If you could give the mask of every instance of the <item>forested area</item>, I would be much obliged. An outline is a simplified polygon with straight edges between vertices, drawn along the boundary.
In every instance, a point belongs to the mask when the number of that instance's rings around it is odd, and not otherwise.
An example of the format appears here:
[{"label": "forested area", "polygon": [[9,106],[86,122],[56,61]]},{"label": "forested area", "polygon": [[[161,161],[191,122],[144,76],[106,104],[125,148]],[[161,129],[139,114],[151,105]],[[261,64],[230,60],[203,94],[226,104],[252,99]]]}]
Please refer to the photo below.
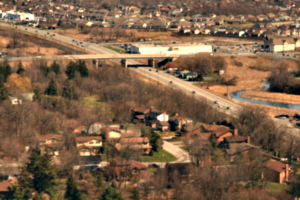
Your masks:
[{"label": "forested area", "polygon": [[270,91],[274,92],[278,92],[290,94],[295,94],[299,95],[300,93],[300,83],[299,79],[296,78],[299,77],[299,69],[298,69],[295,71],[288,71],[290,70],[286,67],[288,66],[282,65],[284,66],[280,66],[278,69],[274,69],[268,79],[268,81],[270,85]]}]

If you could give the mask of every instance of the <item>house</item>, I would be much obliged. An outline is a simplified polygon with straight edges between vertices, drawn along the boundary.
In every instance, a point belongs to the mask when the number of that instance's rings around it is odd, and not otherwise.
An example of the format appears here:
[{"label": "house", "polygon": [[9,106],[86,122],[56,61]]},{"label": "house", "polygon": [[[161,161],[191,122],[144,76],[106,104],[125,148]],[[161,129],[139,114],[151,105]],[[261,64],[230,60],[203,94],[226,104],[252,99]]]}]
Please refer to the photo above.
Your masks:
[{"label": "house", "polygon": [[126,159],[119,157],[117,157],[110,160],[110,163],[107,169],[106,170],[106,174],[114,175],[115,176],[117,180],[119,180],[123,178],[136,178],[140,179],[144,172],[146,171],[147,167],[146,165],[142,163],[135,160],[124,160]]},{"label": "house", "polygon": [[246,155],[250,152],[249,151],[257,149],[258,147],[255,146],[247,143],[238,143],[230,145],[228,149],[225,149],[227,159],[232,162],[238,156],[242,155]]},{"label": "house", "polygon": [[149,113],[152,109],[152,108],[136,107],[131,110],[132,120],[133,123],[143,123],[145,122],[144,118],[145,120],[145,114]]},{"label": "house", "polygon": [[290,170],[290,166],[279,161],[272,159],[271,159],[264,163],[265,170],[264,168],[263,174],[264,178],[268,181],[270,181],[282,184],[283,183],[289,180]]},{"label": "house", "polygon": [[178,113],[176,113],[176,114],[170,117],[169,118],[170,130],[172,131],[181,130],[183,126],[187,124],[192,122],[192,120],[188,119],[178,115]]},{"label": "house", "polygon": [[102,137],[100,136],[86,136],[84,137],[76,137],[76,143],[77,147],[83,146],[91,148],[97,151],[98,150],[102,147]]},{"label": "house", "polygon": [[137,150],[138,150],[142,153],[140,154],[149,154],[151,151],[152,147],[149,142],[150,142],[148,138],[146,137],[121,137],[120,142],[116,144],[115,148],[119,151],[125,148],[131,148]]},{"label": "house", "polygon": [[215,137],[218,142],[219,142],[223,141],[225,137],[228,137],[234,135],[238,135],[238,131],[237,129],[231,130],[229,127],[221,125],[209,124],[203,124],[198,128],[194,130],[187,133],[186,136],[189,137],[195,137],[200,136],[205,139],[208,140],[212,137]]},{"label": "house", "polygon": [[112,127],[105,127],[101,129],[101,134],[103,138],[103,139],[108,140],[112,140],[119,139],[121,136],[121,132],[118,128]]},{"label": "house", "polygon": [[0,194],[2,198],[2,196],[5,197],[11,197],[12,193],[12,192],[9,188],[13,186],[18,180],[18,178],[16,177],[9,177],[7,180],[0,182]]},{"label": "house", "polygon": [[160,130],[162,131],[169,130],[169,122],[168,124],[169,117],[166,113],[166,112],[161,113],[159,112],[150,112],[145,115],[145,119],[146,125],[151,127],[152,128],[156,130]]},{"label": "house", "polygon": [[54,156],[59,155],[59,151],[63,148],[62,147],[63,136],[58,134],[49,134],[45,135],[38,135],[37,137],[37,141],[42,152],[47,154],[50,155]]}]

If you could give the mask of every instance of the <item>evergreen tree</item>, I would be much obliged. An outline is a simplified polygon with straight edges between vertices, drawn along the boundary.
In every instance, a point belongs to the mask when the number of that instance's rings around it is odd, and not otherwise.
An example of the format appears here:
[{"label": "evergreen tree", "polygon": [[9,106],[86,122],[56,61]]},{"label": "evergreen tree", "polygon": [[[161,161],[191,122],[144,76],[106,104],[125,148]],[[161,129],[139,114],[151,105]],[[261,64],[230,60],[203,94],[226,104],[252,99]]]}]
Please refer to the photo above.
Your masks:
[{"label": "evergreen tree", "polygon": [[73,100],[77,100],[78,98],[78,96],[72,83],[70,80],[66,80],[64,84],[63,89],[62,96],[68,99]]},{"label": "evergreen tree", "polygon": [[49,158],[45,155],[41,155],[39,151],[35,149],[34,149],[31,154],[29,158],[29,162],[27,163],[26,168],[27,172],[31,174],[33,187],[39,194],[43,192],[49,193],[49,192],[53,187],[55,184],[55,174],[50,163],[50,162]]},{"label": "evergreen tree", "polygon": [[4,86],[0,86],[0,100],[7,100],[9,96],[7,91],[5,87]]},{"label": "evergreen tree", "polygon": [[56,82],[55,83],[54,79],[51,79],[51,80],[48,86],[45,91],[45,94],[53,96],[57,96],[58,94],[58,90]]},{"label": "evergreen tree", "polygon": [[139,189],[136,187],[134,187],[131,191],[131,195],[132,193],[131,198],[133,200],[140,200],[140,198]]},{"label": "evergreen tree", "polygon": [[67,186],[65,195],[65,199],[70,200],[80,200],[81,198],[81,196],[79,190],[78,191],[77,185],[74,179],[72,174],[70,174],[67,181]]},{"label": "evergreen tree", "polygon": [[103,188],[104,186],[103,180],[103,176],[102,173],[98,173],[96,176],[96,185],[95,183],[96,187],[100,188]]},{"label": "evergreen tree", "polygon": [[77,69],[81,76],[82,77],[87,77],[89,76],[89,72],[85,62],[80,60],[79,61],[77,65]]},{"label": "evergreen tree", "polygon": [[73,79],[75,77],[75,73],[77,69],[77,64],[75,62],[71,61],[70,61],[67,66],[67,68],[66,72],[65,72],[69,79]]},{"label": "evergreen tree", "polygon": [[25,71],[25,68],[24,70],[21,60],[18,64],[18,68],[16,73],[20,75],[21,73]]},{"label": "evergreen tree", "polygon": [[8,76],[12,74],[12,71],[10,66],[7,62],[4,66],[4,72],[3,70],[4,79],[5,83],[6,81],[8,77]]},{"label": "evergreen tree", "polygon": [[51,64],[50,69],[57,75],[61,73],[60,65],[55,61]]},{"label": "evergreen tree", "polygon": [[34,89],[34,93],[33,100],[36,101],[40,101],[41,99],[41,95],[39,89]]},{"label": "evergreen tree", "polygon": [[107,187],[109,188],[106,188],[102,195],[99,199],[100,200],[123,200],[120,194],[117,190],[118,189],[116,189],[112,187]]},{"label": "evergreen tree", "polygon": [[48,67],[46,63],[42,63],[39,67],[40,70],[42,74],[46,77],[47,77],[50,72],[50,68]]}]

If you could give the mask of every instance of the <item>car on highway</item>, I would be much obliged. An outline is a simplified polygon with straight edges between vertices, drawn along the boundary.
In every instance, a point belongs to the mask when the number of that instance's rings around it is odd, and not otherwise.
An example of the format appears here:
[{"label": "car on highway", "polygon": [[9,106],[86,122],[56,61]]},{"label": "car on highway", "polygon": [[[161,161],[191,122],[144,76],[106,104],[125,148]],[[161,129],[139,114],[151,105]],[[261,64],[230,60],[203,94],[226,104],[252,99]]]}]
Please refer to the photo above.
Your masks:
[{"label": "car on highway", "polygon": [[228,106],[228,107],[225,108],[228,110],[232,109]]},{"label": "car on highway", "polygon": [[152,69],[149,69],[149,71],[152,71]]},{"label": "car on highway", "polygon": [[218,108],[222,108],[223,106],[222,105],[218,105]]},{"label": "car on highway", "polygon": [[51,35],[54,36],[55,36],[55,34]]},{"label": "car on highway", "polygon": [[174,82],[171,81],[168,83],[172,84]]},{"label": "car on highway", "polygon": [[192,94],[195,94],[197,92],[193,91],[192,90]]},{"label": "car on highway", "polygon": [[159,70],[156,70],[156,72],[159,72]]},{"label": "car on highway", "polygon": [[279,115],[275,116],[275,118],[282,119],[290,118],[289,117],[289,115],[287,115],[281,114],[283,115]]},{"label": "car on highway", "polygon": [[218,104],[218,101],[214,101],[214,104]]}]

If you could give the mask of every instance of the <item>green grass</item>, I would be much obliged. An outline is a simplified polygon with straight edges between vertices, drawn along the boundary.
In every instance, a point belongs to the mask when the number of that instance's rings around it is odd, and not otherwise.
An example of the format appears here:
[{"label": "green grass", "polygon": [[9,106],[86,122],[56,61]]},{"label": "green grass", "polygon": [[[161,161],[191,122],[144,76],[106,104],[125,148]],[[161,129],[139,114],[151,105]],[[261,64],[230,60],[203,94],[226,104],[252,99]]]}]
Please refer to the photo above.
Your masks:
[{"label": "green grass", "polygon": [[278,196],[279,194],[285,190],[286,186],[286,185],[273,182],[267,182],[267,187],[269,188],[270,192],[270,194],[274,196]]},{"label": "green grass", "polygon": [[86,105],[89,107],[100,106],[105,106],[105,103],[99,101],[97,97],[95,96],[91,96],[87,97],[84,97],[79,100],[81,101]]},{"label": "green grass", "polygon": [[115,48],[111,46],[107,45],[104,46],[104,47],[117,52],[120,53],[125,53],[125,51],[123,50],[121,50],[117,48]]},{"label": "green grass", "polygon": [[153,156],[141,156],[139,160],[141,162],[168,162],[175,161],[176,159],[176,157],[170,153],[166,151],[161,149],[161,150],[158,151],[160,152],[153,152]]}]

